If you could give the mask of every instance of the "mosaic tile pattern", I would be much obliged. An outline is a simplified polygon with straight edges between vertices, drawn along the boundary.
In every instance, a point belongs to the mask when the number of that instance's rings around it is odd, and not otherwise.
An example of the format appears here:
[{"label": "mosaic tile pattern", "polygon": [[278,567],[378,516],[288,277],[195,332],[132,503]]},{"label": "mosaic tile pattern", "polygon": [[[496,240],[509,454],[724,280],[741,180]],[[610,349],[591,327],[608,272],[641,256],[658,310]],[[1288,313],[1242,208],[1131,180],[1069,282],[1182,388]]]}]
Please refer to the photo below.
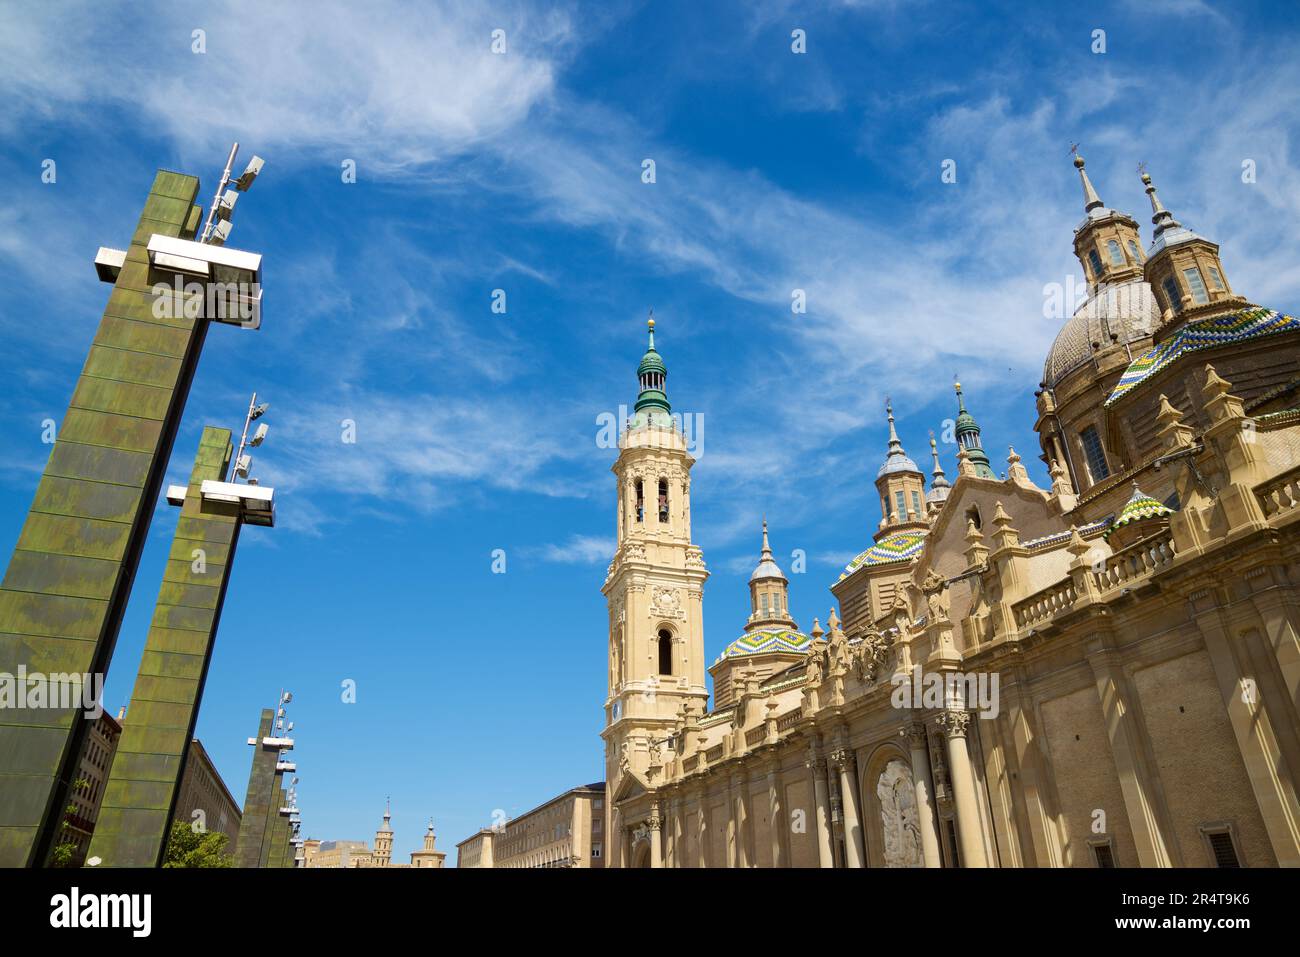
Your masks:
[{"label": "mosaic tile pattern", "polygon": [[1136,359],[1129,366],[1104,404],[1108,407],[1186,354],[1281,333],[1300,331],[1300,319],[1262,308],[1227,315],[1208,318],[1189,323],[1172,337]]},{"label": "mosaic tile pattern", "polygon": [[840,578],[841,580],[854,572],[863,565],[880,565],[909,560],[919,553],[924,544],[925,532],[905,531],[889,535],[877,542],[853,559],[846,567]]}]

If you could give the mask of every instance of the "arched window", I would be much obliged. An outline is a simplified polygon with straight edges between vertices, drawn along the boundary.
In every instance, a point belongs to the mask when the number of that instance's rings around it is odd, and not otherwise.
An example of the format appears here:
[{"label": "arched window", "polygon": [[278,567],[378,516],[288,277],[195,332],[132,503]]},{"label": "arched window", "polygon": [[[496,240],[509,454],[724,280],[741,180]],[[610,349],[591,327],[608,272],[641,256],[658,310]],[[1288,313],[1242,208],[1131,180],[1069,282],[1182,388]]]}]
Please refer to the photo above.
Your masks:
[{"label": "arched window", "polygon": [[1163,281],[1162,287],[1171,309],[1176,313],[1181,311],[1183,307],[1181,295],[1175,279],[1171,275]]},{"label": "arched window", "polygon": [[1118,241],[1112,239],[1107,241],[1107,247],[1112,265],[1117,267],[1125,265],[1125,261],[1121,247]]},{"label": "arched window", "polygon": [[642,480],[637,480],[636,485],[636,521],[639,523],[644,522],[644,489]]},{"label": "arched window", "polygon": [[913,490],[911,494],[912,499],[913,511],[916,516],[921,516],[920,496],[918,491]]},{"label": "arched window", "polygon": [[659,523],[668,523],[668,483],[666,479],[660,479],[658,483],[658,507]]},{"label": "arched window", "polygon": [[1128,242],[1128,246],[1133,259],[1135,263],[1140,263],[1142,260],[1141,254],[1137,243],[1131,239]]},{"label": "arched window", "polygon": [[667,629],[659,630],[659,667],[658,672],[662,675],[672,675],[672,635]]},{"label": "arched window", "polygon": [[1093,483],[1099,482],[1109,476],[1109,471],[1099,435],[1095,426],[1089,424],[1080,434],[1080,439],[1085,455]]},{"label": "arched window", "polygon": [[973,505],[966,511],[966,518],[969,523],[973,523],[977,530],[982,528],[982,522],[980,513],[978,507]]},{"label": "arched window", "polygon": [[1095,280],[1101,277],[1103,270],[1101,259],[1096,249],[1091,249],[1088,256]]}]

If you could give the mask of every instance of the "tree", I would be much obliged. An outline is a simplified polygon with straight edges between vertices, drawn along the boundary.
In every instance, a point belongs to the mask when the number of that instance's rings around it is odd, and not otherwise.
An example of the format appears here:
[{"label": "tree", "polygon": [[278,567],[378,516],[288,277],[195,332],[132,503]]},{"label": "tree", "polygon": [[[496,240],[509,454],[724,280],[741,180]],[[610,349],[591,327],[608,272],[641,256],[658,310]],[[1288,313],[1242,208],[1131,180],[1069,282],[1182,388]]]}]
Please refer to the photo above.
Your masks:
[{"label": "tree", "polygon": [[[65,840],[52,847],[49,858],[49,867],[65,868],[74,866],[74,859],[78,850],[78,842]],[[65,816],[60,836],[66,838],[71,836],[70,830],[76,827],[73,819],[77,809],[75,803],[69,803],[65,809]],[[90,789],[90,782],[82,777],[73,781],[72,792],[80,791],[84,793]]]},{"label": "tree", "polygon": [[196,832],[190,825],[182,821],[175,821],[172,826],[163,865],[167,868],[233,868],[233,856],[224,852],[228,839],[225,834],[215,831]]}]

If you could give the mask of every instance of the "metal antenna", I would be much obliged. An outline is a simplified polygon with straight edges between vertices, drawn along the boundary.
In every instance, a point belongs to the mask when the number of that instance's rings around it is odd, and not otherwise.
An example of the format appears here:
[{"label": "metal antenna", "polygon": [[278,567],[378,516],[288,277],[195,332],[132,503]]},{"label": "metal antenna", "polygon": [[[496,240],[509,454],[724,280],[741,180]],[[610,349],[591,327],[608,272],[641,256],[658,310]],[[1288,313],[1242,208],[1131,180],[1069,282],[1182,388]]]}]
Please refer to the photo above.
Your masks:
[{"label": "metal antenna", "polygon": [[199,241],[204,243],[208,242],[218,206],[224,191],[230,180],[231,172],[240,144],[236,141],[232,146],[220,181],[212,202],[209,208],[201,236]]}]

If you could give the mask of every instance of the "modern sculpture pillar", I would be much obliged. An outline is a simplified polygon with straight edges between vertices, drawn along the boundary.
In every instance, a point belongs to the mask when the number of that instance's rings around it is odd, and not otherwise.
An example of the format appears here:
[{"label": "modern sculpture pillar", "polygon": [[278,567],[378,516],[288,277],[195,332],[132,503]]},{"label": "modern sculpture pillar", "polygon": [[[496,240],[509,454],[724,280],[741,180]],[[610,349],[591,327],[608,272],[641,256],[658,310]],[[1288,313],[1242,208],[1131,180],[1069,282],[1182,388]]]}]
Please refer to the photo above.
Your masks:
[{"label": "modern sculpture pillar", "polygon": [[[202,219],[197,178],[174,172],[158,171],[127,251],[101,248],[94,263],[101,279],[114,285],[0,589],[0,673],[26,674],[24,697],[39,695],[47,703],[72,677],[98,688],[108,667],[210,319],[257,329],[261,318],[261,256],[221,246],[229,232],[228,218],[213,233],[213,245],[193,241]],[[0,867],[43,864],[61,827],[68,790],[88,731],[79,706],[61,700],[54,706],[0,709]],[[246,190],[262,165],[256,158],[233,188]],[[226,186],[237,143],[221,181]]]},{"label": "modern sculpture pillar", "polygon": [[276,711],[266,708],[262,713],[257,737],[249,739],[248,743],[255,747],[235,857],[235,867],[256,868],[270,866],[275,838],[275,826],[280,817],[282,780],[284,768],[279,759],[281,752],[293,748],[292,738],[271,737],[275,727]]},{"label": "modern sculpture pillar", "polygon": [[[169,500],[183,503],[122,735],[111,770],[87,858],[104,867],[159,867],[165,854],[180,783],[193,734],[242,525],[248,520],[265,525],[272,523],[271,489],[225,483],[232,453],[231,431],[208,426],[203,432],[188,486],[169,489]],[[252,510],[243,495],[257,496],[251,504],[266,507]]]},{"label": "modern sculpture pillar", "polygon": [[[153,234],[176,238],[197,228],[201,209],[194,205],[199,179],[161,170],[155,179],[109,299],[0,590],[0,671],[15,673],[22,665],[38,684],[52,674],[104,675],[110,658],[208,325],[204,319],[154,317],[146,246]],[[42,864],[58,824],[63,800],[88,724],[76,708],[15,709],[0,710],[0,867]]]}]

